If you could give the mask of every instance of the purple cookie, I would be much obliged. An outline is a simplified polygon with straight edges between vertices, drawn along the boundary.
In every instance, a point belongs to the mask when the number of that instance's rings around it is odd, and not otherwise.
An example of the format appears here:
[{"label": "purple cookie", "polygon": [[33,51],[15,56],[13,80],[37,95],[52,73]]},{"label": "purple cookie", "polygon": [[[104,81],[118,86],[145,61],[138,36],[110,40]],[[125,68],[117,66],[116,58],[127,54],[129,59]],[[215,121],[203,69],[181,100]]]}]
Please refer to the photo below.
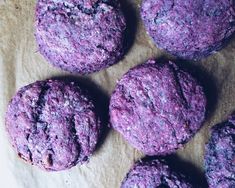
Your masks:
[{"label": "purple cookie", "polygon": [[6,114],[6,127],[9,134],[11,143],[20,157],[26,161],[45,170],[52,171],[57,171],[67,169],[73,167],[78,163],[82,163],[88,160],[88,157],[94,152],[100,132],[100,120],[97,116],[94,104],[88,95],[72,82],[68,83],[62,81],[50,80],[38,81],[20,89],[10,102]]},{"label": "purple cookie", "polygon": [[211,132],[211,136],[207,145],[206,146],[205,157],[204,161],[206,174],[208,182],[210,188],[235,188],[235,115],[227,121],[217,125],[213,127]]},{"label": "purple cookie", "polygon": [[110,115],[112,127],[123,135],[126,140],[134,147],[148,155],[165,155],[173,152],[185,143],[198,131],[201,126],[205,116],[206,98],[204,94],[203,89],[191,75],[181,70],[172,62],[161,64],[151,60],[146,63],[131,69],[124,75],[118,83],[111,97],[110,106]]},{"label": "purple cookie", "polygon": [[157,46],[168,51],[168,52],[181,58],[197,60],[207,56],[222,48],[225,42],[231,37],[235,30],[235,1],[231,0],[156,0],[142,0],[141,15],[148,33],[153,39]]},{"label": "purple cookie", "polygon": [[67,71],[84,74],[98,71],[115,63],[123,57],[124,49],[124,38],[126,26],[126,22],[118,1],[116,0],[66,0],[62,1],[54,0],[38,0],[36,7],[36,32],[35,34],[40,53],[51,63],[55,66]]},{"label": "purple cookie", "polygon": [[121,188],[192,188],[193,186],[186,177],[179,173],[172,171],[166,163],[165,161],[155,160],[151,160],[153,161],[143,162],[139,162],[134,165],[125,178],[122,183]]}]

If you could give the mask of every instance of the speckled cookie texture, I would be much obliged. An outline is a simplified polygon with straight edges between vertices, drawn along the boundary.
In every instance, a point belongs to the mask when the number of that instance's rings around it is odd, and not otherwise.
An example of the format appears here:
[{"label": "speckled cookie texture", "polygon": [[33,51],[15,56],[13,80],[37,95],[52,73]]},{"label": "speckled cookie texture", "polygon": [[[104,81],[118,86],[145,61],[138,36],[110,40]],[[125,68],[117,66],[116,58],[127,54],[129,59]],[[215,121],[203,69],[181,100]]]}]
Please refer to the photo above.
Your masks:
[{"label": "speckled cookie texture", "polygon": [[174,188],[192,188],[193,186],[190,182],[185,176],[180,173],[174,171],[169,167],[165,161],[161,160],[151,160],[153,161],[138,162],[134,165],[125,178],[122,183],[121,188]]},{"label": "speckled cookie texture", "polygon": [[54,0],[38,0],[36,7],[36,18],[35,35],[39,51],[47,60],[55,66],[67,71],[84,74],[98,71],[115,63],[120,60],[124,53],[124,43],[126,24],[124,16],[121,10],[119,2],[116,0],[66,0],[62,1]]},{"label": "speckled cookie texture", "polygon": [[231,188],[235,187],[235,117],[233,114],[228,121],[224,122],[213,127],[211,131],[211,136],[207,145],[206,146],[205,157],[204,161],[206,174],[208,182],[210,188]]},{"label": "speckled cookie texture", "polygon": [[11,143],[20,157],[26,161],[45,170],[52,171],[64,170],[70,168],[78,163],[83,164],[81,163],[86,162],[95,149],[100,133],[100,122],[99,118],[96,114],[96,109],[91,98],[88,96],[87,92],[83,90],[78,86],[72,82],[66,82],[54,80],[47,80],[45,81],[38,81],[29,85],[22,87],[12,99],[9,104],[6,115],[6,126],[10,139]]},{"label": "speckled cookie texture", "polygon": [[235,1],[231,0],[179,0],[142,0],[141,15],[148,33],[153,39],[157,45],[159,47],[166,50],[172,54],[185,59],[189,59],[198,60],[209,55],[222,48],[225,42],[231,37],[235,30]]},{"label": "speckled cookie texture", "polygon": [[202,125],[205,116],[206,106],[206,98],[203,89],[191,75],[180,69],[173,62],[165,63],[156,63],[152,60],[146,61],[146,63],[133,68],[126,73],[117,84],[115,89],[111,97],[110,106],[110,119],[112,127],[123,135],[126,140],[134,147],[148,155],[163,155],[171,153],[180,147],[190,139]]}]

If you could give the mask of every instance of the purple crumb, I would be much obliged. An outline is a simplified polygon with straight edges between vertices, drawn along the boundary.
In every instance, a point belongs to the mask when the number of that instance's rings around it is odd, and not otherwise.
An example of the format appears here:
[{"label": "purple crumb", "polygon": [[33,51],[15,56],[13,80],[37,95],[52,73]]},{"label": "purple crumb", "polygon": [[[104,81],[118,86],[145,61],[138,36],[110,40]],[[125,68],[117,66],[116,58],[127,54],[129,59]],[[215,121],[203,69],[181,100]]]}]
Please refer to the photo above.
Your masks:
[{"label": "purple crumb", "polygon": [[35,35],[38,45],[39,51],[47,60],[55,66],[67,71],[84,74],[98,71],[115,63],[123,56],[124,50],[124,38],[126,26],[126,22],[118,0],[66,0],[62,1],[54,0],[38,0],[36,7],[36,21],[35,26],[36,30]]},{"label": "purple crumb", "polygon": [[161,160],[154,160],[150,161],[144,162],[139,162],[135,164],[126,176],[122,183],[121,188],[191,188],[194,186],[188,180],[185,176],[170,169],[170,168],[166,163],[165,161]]},{"label": "purple crumb", "polygon": [[100,132],[100,121],[95,112],[95,107],[92,101],[86,92],[72,82],[66,82],[54,80],[47,80],[43,81],[38,81],[29,85],[22,87],[10,101],[6,114],[6,127],[9,134],[10,141],[20,158],[45,170],[52,171],[64,170],[70,168],[78,163],[82,163],[88,160],[89,156],[94,152]]},{"label": "purple crumb", "polygon": [[159,47],[166,50],[172,54],[185,59],[192,59],[197,60],[207,56],[222,48],[225,42],[231,37],[235,30],[235,1],[231,0],[156,0],[142,0],[141,15],[148,33],[153,39],[157,45]]},{"label": "purple crumb", "polygon": [[232,116],[228,121],[224,122],[213,127],[211,131],[211,136],[205,150],[205,157],[204,161],[206,174],[208,182],[210,188],[235,188],[235,116]]},{"label": "purple crumb", "polygon": [[110,106],[110,120],[113,128],[122,134],[127,141],[134,147],[148,155],[165,155],[174,152],[191,138],[200,128],[205,117],[206,105],[206,98],[203,89],[191,75],[180,69],[173,62],[165,63],[156,63],[152,59],[146,63],[133,68],[124,75],[118,83],[111,97]]}]

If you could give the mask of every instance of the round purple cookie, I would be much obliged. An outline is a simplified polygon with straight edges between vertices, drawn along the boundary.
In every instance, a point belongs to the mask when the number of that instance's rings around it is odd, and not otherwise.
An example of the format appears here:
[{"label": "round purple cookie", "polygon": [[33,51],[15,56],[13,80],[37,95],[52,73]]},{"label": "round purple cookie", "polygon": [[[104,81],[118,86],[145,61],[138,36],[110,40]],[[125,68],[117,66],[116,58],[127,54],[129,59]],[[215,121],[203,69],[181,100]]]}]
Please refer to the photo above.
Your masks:
[{"label": "round purple cookie", "polygon": [[224,122],[213,127],[211,131],[211,136],[207,145],[206,145],[204,162],[205,166],[206,175],[208,182],[210,188],[231,188],[235,187],[235,116],[232,116],[228,121]]},{"label": "round purple cookie", "polygon": [[19,156],[22,159],[45,170],[52,171],[57,171],[70,168],[78,163],[82,163],[88,160],[88,158],[94,151],[98,140],[101,127],[99,117],[97,116],[95,107],[91,99],[86,92],[72,82],[66,82],[54,80],[48,80],[44,81],[38,81],[29,85],[22,87],[12,99],[9,104],[6,114],[6,127],[9,134],[11,144],[12,144]]},{"label": "round purple cookie", "polygon": [[153,161],[142,162],[138,162],[134,165],[125,178],[122,183],[121,188],[174,188],[178,187],[183,188],[192,188],[193,186],[190,182],[185,176],[170,169],[170,168],[166,163],[165,161],[161,160],[151,160]]},{"label": "round purple cookie", "polygon": [[110,106],[110,119],[112,127],[123,135],[126,140],[134,147],[148,155],[165,155],[173,152],[189,140],[201,126],[205,116],[206,98],[204,94],[203,89],[191,75],[180,69],[172,62],[161,64],[151,60],[146,63],[131,69],[124,75],[118,83],[111,97]]},{"label": "round purple cookie", "polygon": [[235,1],[231,0],[156,0],[142,0],[141,15],[148,33],[153,39],[157,46],[168,51],[170,53],[184,59],[189,59],[198,60],[209,55],[222,48],[225,42],[231,37],[235,30]]},{"label": "round purple cookie", "polygon": [[67,71],[84,74],[98,71],[115,63],[123,56],[124,50],[124,38],[126,26],[126,22],[118,1],[116,0],[66,0],[62,1],[54,0],[38,0],[36,7],[36,31],[35,36],[38,44],[39,52],[51,63],[55,66]]}]

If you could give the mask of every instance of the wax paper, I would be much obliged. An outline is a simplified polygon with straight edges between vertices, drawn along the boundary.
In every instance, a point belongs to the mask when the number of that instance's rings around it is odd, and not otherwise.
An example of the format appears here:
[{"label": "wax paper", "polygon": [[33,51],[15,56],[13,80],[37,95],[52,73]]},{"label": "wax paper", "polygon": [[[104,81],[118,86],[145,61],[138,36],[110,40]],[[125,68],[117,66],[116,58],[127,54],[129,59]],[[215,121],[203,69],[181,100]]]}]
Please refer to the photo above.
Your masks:
[{"label": "wax paper", "polygon": [[[116,83],[120,77],[132,67],[138,64],[143,63],[149,58],[153,58],[159,61],[166,59],[176,59],[156,47],[149,36],[147,35],[140,18],[140,0],[122,0],[121,3],[127,18],[129,31],[128,37],[129,41],[129,48],[122,60],[119,63],[99,72],[84,76],[69,73],[60,70],[47,63],[37,50],[37,46],[34,37],[34,20],[35,0],[0,0],[0,188],[78,188],[119,188],[122,180],[134,162],[144,157],[144,155],[129,145],[118,133],[111,129],[107,128],[97,149],[87,164],[59,172],[46,172],[41,170],[36,167],[26,163],[18,157],[10,145],[5,128],[4,117],[8,102],[18,89],[23,86],[38,80],[57,77],[63,77],[78,80],[88,86],[97,97],[105,115],[107,112],[109,97],[114,89]],[[203,186],[206,187],[203,169],[203,160],[204,146],[208,139],[210,127],[226,119],[229,114],[235,109],[235,40],[231,39],[229,43],[224,49],[209,57],[197,62],[191,62],[179,60],[174,60],[181,66],[188,69],[198,78],[204,87],[208,98],[208,108],[207,117],[201,130],[182,149],[178,150],[176,154],[168,157],[172,164],[177,166]]]}]

